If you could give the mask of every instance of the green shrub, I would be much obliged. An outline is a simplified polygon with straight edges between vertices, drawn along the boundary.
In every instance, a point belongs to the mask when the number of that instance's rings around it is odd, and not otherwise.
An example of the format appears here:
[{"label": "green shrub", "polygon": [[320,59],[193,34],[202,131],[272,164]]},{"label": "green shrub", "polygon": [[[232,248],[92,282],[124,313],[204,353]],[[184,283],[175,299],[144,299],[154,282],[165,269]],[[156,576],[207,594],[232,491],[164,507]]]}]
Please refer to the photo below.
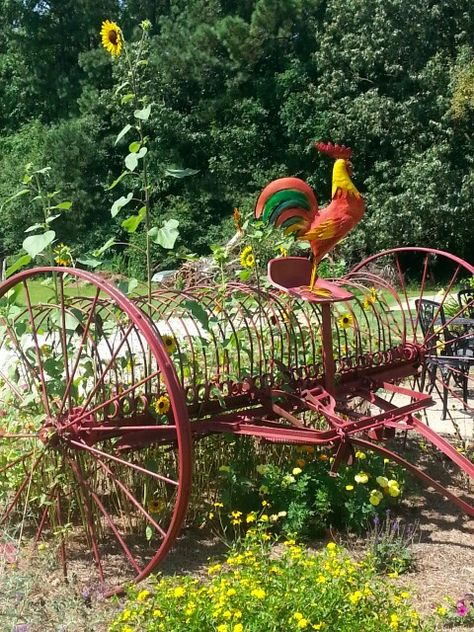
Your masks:
[{"label": "green shrub", "polygon": [[291,458],[282,464],[264,464],[252,469],[247,447],[236,444],[235,458],[220,468],[219,487],[219,500],[223,505],[219,514],[219,523],[224,525],[232,518],[232,512],[237,510],[243,513],[259,511],[262,498],[270,504],[272,514],[285,513],[285,518],[278,523],[283,533],[295,533],[301,536],[320,536],[330,527],[359,533],[365,530],[376,515],[381,515],[400,500],[405,482],[405,472],[395,464],[371,452],[357,451],[354,465],[342,465],[336,477],[330,470],[334,458],[330,451],[320,450],[316,451],[310,446],[303,446],[293,450]]},{"label": "green shrub", "polygon": [[234,548],[224,562],[211,564],[207,569],[208,579],[197,579],[188,575],[154,579],[148,588],[132,587],[122,611],[110,627],[110,632],[159,631],[240,632],[288,632],[302,630],[322,630],[326,632],[417,632],[430,630],[410,604],[410,594],[377,577],[370,561],[354,562],[345,551],[331,541],[323,551],[313,554],[306,551],[292,539],[277,547],[268,544],[266,532],[252,530],[241,548]]}]

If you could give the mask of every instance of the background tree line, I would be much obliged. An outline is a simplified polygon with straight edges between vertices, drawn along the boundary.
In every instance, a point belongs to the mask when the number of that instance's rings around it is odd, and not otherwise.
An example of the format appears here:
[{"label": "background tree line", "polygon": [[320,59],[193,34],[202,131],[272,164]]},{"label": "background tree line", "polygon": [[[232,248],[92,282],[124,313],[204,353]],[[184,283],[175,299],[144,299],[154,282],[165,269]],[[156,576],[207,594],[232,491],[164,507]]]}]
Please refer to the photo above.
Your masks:
[{"label": "background tree line", "polygon": [[[360,227],[343,245],[348,260],[395,245],[421,245],[446,249],[473,261],[474,159],[472,136],[474,117],[474,3],[470,0],[417,0],[240,0],[0,0],[0,202],[18,188],[26,163],[51,167],[51,189],[58,189],[75,204],[57,223],[57,234],[79,255],[103,244],[111,232],[110,207],[120,189],[106,190],[122,169],[123,146],[113,144],[129,106],[115,86],[125,70],[122,59],[115,62],[100,48],[99,31],[103,18],[118,21],[127,39],[132,41],[139,22],[147,17],[152,23],[148,66],[144,67],[142,81],[153,109],[149,127],[149,153],[151,169],[160,174],[168,165],[200,169],[198,175],[183,180],[161,179],[152,212],[163,218],[174,217],[180,220],[180,235],[175,252],[155,251],[155,264],[161,268],[177,263],[171,260],[190,252],[202,254],[232,231],[232,207],[251,210],[260,189],[273,178],[289,175],[301,176],[315,188],[321,206],[327,202],[330,190],[330,163],[314,151],[313,139],[345,143],[354,148],[354,179],[367,200],[367,213]],[[37,210],[20,197],[0,211],[0,257],[17,253]],[[115,263],[137,274],[143,270],[143,262],[134,249],[123,248]],[[127,239],[118,219],[112,228],[118,240]]]}]

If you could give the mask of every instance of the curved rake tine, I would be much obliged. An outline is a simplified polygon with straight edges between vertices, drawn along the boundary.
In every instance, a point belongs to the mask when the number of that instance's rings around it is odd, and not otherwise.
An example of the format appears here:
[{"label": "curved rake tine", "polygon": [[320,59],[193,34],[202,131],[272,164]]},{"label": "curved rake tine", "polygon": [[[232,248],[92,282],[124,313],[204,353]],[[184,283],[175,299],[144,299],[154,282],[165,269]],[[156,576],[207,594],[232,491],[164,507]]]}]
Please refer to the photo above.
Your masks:
[{"label": "curved rake tine", "polygon": [[152,380],[156,377],[162,372],[158,369],[127,389],[123,391],[92,409],[83,413],[68,424],[63,427],[66,429],[73,425],[94,414],[100,410],[108,406],[112,403],[121,399],[125,397],[130,393],[136,390],[140,386]]}]

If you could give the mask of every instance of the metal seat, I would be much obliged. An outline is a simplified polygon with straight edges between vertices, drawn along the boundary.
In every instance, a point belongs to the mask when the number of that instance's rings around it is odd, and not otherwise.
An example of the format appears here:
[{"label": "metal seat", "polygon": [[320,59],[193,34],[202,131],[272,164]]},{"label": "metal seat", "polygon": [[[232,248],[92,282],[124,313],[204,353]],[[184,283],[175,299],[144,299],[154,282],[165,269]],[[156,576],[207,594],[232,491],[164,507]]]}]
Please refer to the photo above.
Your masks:
[{"label": "metal seat", "polygon": [[[467,404],[468,394],[468,374],[474,359],[474,351],[471,340],[462,335],[456,334],[457,324],[453,321],[450,327],[450,318],[446,316],[443,305],[435,301],[424,299],[415,299],[420,324],[425,340],[432,339],[432,352],[429,356],[422,378],[423,385],[428,372],[430,380],[430,393],[435,385],[435,378],[439,369],[443,388],[442,399],[443,403],[442,420],[446,419],[448,404],[449,384],[452,377],[455,384],[462,388],[462,397],[464,404]],[[464,333],[466,327],[462,325]]]}]

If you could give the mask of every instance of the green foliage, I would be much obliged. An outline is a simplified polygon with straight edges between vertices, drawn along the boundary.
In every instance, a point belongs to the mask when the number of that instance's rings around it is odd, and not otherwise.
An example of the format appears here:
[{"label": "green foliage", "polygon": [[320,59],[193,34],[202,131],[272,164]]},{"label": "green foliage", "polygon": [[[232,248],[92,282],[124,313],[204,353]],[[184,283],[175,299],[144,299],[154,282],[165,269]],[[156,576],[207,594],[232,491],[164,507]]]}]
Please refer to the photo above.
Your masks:
[{"label": "green foliage", "polygon": [[[355,181],[367,199],[367,213],[362,223],[339,251],[348,265],[367,253],[403,243],[445,248],[469,259],[474,247],[472,232],[468,230],[474,199],[474,175],[471,158],[472,100],[471,95],[473,6],[469,0],[434,3],[424,0],[407,6],[404,0],[325,2],[270,0],[196,0],[168,2],[100,0],[94,3],[58,0],[40,5],[7,0],[0,16],[0,133],[3,149],[0,159],[0,201],[12,194],[26,162],[51,166],[54,185],[74,201],[73,220],[58,220],[58,238],[72,244],[80,255],[104,242],[108,233],[109,209],[115,199],[130,192],[131,175],[117,181],[125,154],[129,173],[136,174],[146,157],[152,194],[150,210],[153,220],[174,218],[180,222],[175,254],[154,250],[153,268],[175,266],[180,256],[190,252],[205,254],[222,236],[234,206],[250,213],[260,189],[271,179],[286,175],[302,176],[314,187],[322,206],[329,198],[330,165],[315,156],[312,141],[319,138],[346,143],[354,148]],[[135,91],[125,84],[127,67],[123,58],[112,64],[106,53],[98,48],[100,21],[106,18],[118,20],[128,41],[138,41],[140,20],[151,20],[145,61],[139,68],[141,102],[137,102]],[[19,252],[31,211],[20,200],[0,217],[0,241],[4,255]],[[119,216],[113,230],[117,241],[126,241],[140,221],[137,206],[131,219]],[[123,125],[145,124],[146,143],[138,140],[130,129],[114,144]],[[179,169],[184,166],[199,172],[192,178],[163,178],[166,168]],[[138,268],[133,247],[123,253],[125,263]],[[116,180],[115,190],[103,190]]]},{"label": "green foliage", "polygon": [[317,630],[332,632],[399,632],[431,630],[432,626],[422,623],[419,615],[412,607],[408,593],[377,577],[370,561],[354,562],[343,549],[331,541],[325,550],[313,554],[306,551],[293,540],[287,540],[279,553],[268,545],[265,531],[253,530],[240,548],[234,548],[223,563],[214,563],[207,568],[208,578],[200,580],[184,575],[156,579],[146,588],[133,586],[128,593],[128,600],[110,628],[111,632],[156,631],[185,631],[215,630],[219,632],[243,632]]},{"label": "green foliage", "polygon": [[219,528],[232,521],[232,512],[242,512],[244,525],[246,513],[260,511],[262,499],[272,515],[284,514],[275,526],[286,534],[296,533],[306,537],[322,536],[329,527],[360,533],[365,530],[376,515],[383,515],[384,511],[398,502],[402,494],[404,483],[404,473],[399,467],[372,453],[357,452],[356,463],[351,466],[341,466],[337,476],[331,475],[331,465],[334,459],[330,452],[316,451],[310,445],[300,448],[280,464],[262,464],[255,467],[256,455],[250,443],[236,441],[228,464],[221,466],[218,484],[218,497],[223,506],[219,511],[211,510],[216,516],[214,523]]}]

